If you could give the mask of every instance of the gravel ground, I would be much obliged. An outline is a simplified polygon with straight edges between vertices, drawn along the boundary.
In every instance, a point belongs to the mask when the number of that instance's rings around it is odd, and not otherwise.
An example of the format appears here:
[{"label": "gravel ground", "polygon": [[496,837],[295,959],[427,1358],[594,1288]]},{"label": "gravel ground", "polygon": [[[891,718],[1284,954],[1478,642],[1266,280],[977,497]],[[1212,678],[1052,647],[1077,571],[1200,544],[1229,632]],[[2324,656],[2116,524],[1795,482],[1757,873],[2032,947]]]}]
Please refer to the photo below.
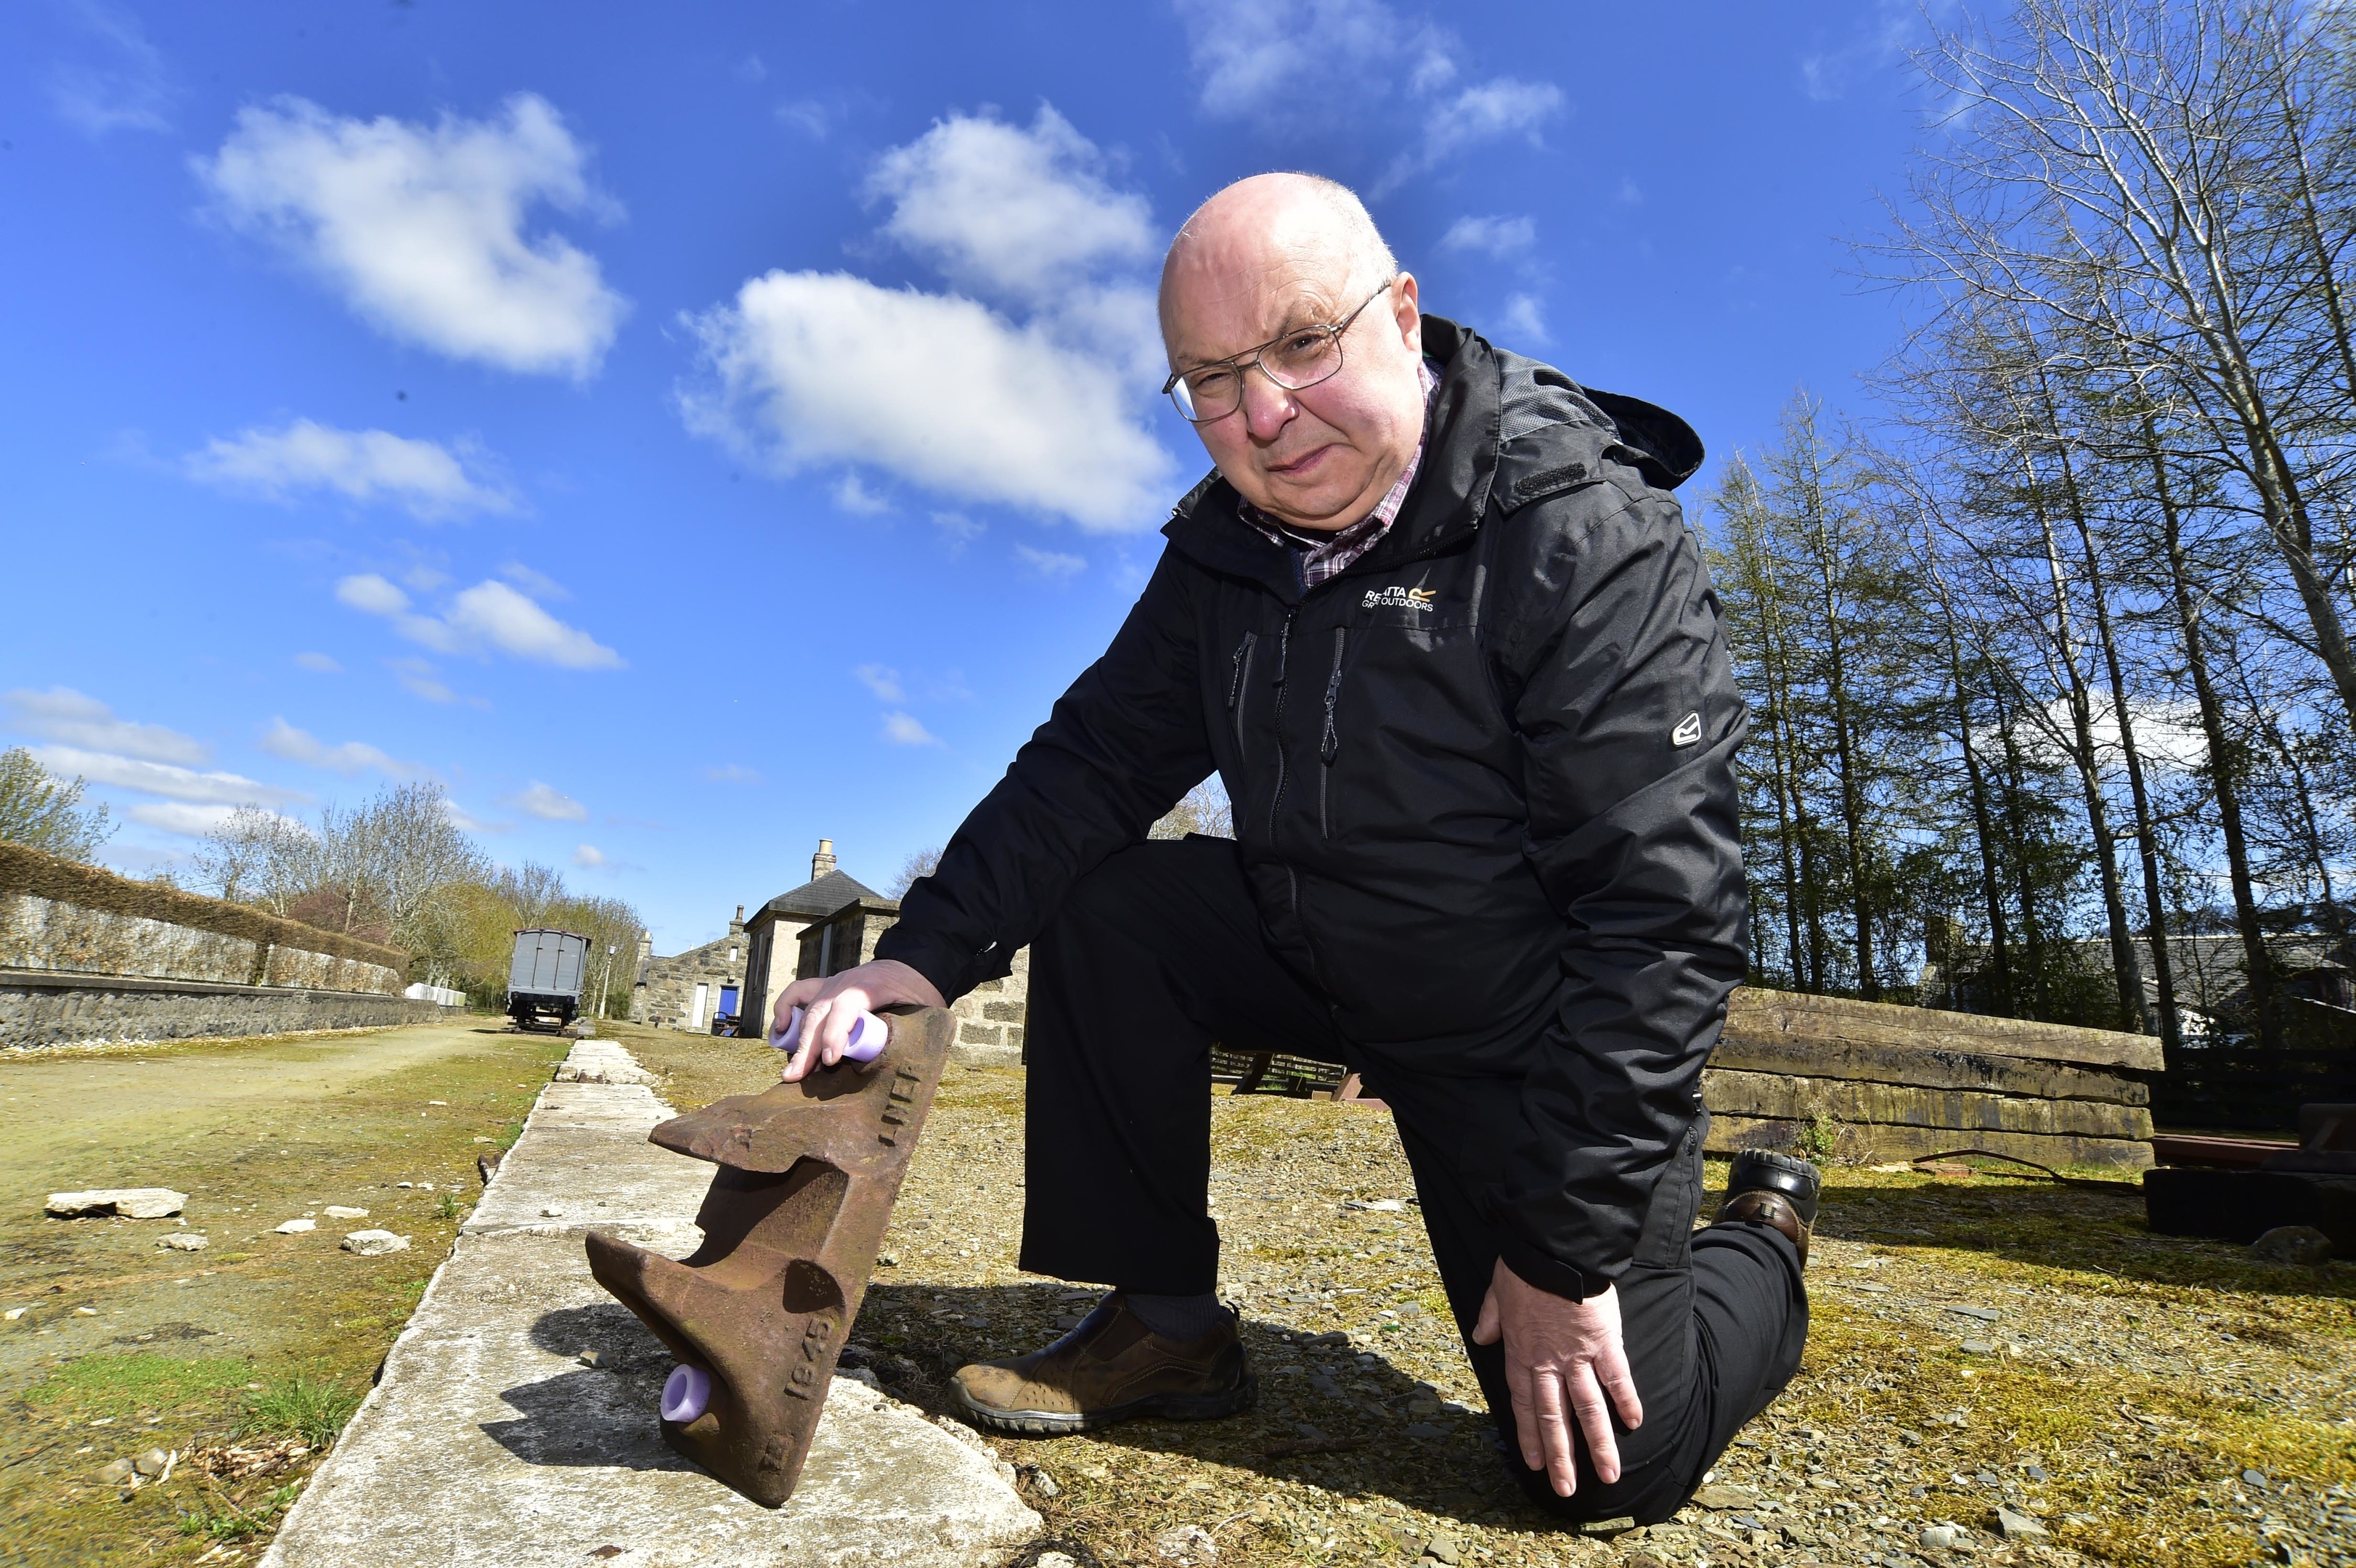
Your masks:
[{"label": "gravel ground", "polygon": [[[1209,1424],[1139,1423],[1077,1438],[988,1441],[1012,1464],[1071,1562],[1140,1564],[1460,1563],[2183,1564],[2356,1563],[2356,1268],[2258,1265],[2235,1248],[2150,1236],[2136,1189],[1834,1168],[1812,1259],[1813,1330],[1804,1366],[1783,1399],[1739,1439],[1693,1504],[1670,1525],[1568,1531],[1525,1505],[1502,1469],[1442,1297],[1390,1117],[1379,1110],[1219,1091],[1215,1104],[1214,1201],[1225,1241],[1225,1293],[1241,1307],[1262,1394],[1248,1414]],[[867,1363],[893,1392],[939,1413],[956,1365],[1035,1349],[1081,1314],[1097,1294],[1016,1270],[1021,1202],[1023,1074],[951,1068],[914,1162],[847,1361]],[[621,1033],[681,1109],[767,1083],[776,1059],[752,1045],[631,1029]]]}]

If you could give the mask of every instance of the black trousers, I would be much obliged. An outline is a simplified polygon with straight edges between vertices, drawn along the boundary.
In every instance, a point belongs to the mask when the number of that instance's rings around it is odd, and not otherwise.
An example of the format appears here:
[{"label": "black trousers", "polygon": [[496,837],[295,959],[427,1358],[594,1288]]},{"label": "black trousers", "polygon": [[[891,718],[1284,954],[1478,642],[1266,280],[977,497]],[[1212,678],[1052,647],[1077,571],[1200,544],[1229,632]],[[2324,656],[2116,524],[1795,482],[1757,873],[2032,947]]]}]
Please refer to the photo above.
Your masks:
[{"label": "black trousers", "polygon": [[1469,1340],[1498,1254],[1489,1202],[1505,1150],[1522,1133],[1518,1079],[1456,1076],[1376,1059],[1339,1037],[1315,985],[1269,945],[1232,842],[1191,837],[1142,844],[1117,854],[1079,882],[1033,948],[1028,1027],[1027,1185],[1021,1266],[1034,1273],[1157,1294],[1203,1294],[1217,1288],[1218,1232],[1208,1213],[1211,1041],[1241,1051],[1281,1051],[1348,1064],[1389,1104],[1411,1168],[1436,1261],[1469,1358],[1505,1440],[1508,1464],[1534,1499],[1572,1518],[1664,1520],[1682,1505],[1734,1435],[1781,1392],[1800,1363],[1808,1314],[1795,1248],[1765,1227],[1735,1224],[1688,1233],[1701,1190],[1698,1136],[1676,1180],[1683,1210],[1649,1262],[1632,1265],[1618,1283],[1627,1351],[1645,1415],[1641,1428],[1618,1433],[1622,1478],[1601,1484],[1580,1438],[1576,1497],[1563,1500],[1520,1462],[1501,1349]]}]

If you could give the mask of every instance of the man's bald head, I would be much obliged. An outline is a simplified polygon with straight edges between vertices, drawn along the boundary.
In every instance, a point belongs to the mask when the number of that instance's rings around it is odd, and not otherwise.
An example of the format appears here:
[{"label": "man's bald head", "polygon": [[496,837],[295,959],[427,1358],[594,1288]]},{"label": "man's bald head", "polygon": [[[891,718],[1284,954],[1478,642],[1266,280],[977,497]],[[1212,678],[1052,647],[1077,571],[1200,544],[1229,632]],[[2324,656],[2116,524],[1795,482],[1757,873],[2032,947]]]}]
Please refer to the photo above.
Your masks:
[{"label": "man's bald head", "polygon": [[1270,173],[1231,183],[1197,208],[1172,240],[1162,274],[1161,303],[1165,339],[1169,338],[1173,291],[1184,283],[1219,274],[1286,272],[1322,277],[1338,298],[1369,290],[1398,272],[1396,260],[1360,198],[1345,186],[1323,176],[1299,173]]},{"label": "man's bald head", "polygon": [[[1193,213],[1169,249],[1161,281],[1160,315],[1170,368],[1196,389],[1221,378],[1220,361],[1232,364],[1219,401],[1228,411],[1194,424],[1209,454],[1245,500],[1288,523],[1310,529],[1341,529],[1368,514],[1411,462],[1422,435],[1421,336],[1416,281],[1402,272],[1360,200],[1343,185],[1306,174],[1269,174],[1237,181]],[[1267,345],[1346,325],[1334,343],[1340,368],[1304,385],[1280,385],[1253,356]]]}]

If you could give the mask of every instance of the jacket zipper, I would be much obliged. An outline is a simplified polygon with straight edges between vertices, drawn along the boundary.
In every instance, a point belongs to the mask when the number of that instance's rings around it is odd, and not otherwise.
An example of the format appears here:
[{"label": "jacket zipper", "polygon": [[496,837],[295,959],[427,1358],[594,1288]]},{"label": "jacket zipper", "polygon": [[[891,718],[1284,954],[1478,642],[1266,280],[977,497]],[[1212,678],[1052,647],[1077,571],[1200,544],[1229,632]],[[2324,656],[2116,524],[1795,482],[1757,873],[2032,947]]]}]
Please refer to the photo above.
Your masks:
[{"label": "jacket zipper", "polygon": [[1297,605],[1288,609],[1280,630],[1276,667],[1271,683],[1275,688],[1273,720],[1276,736],[1277,779],[1269,815],[1269,840],[1272,845],[1276,837],[1278,818],[1287,782],[1286,752],[1281,727],[1287,674],[1290,632],[1298,610]]},{"label": "jacket zipper", "polygon": [[1256,633],[1247,632],[1236,650],[1232,661],[1231,687],[1226,704],[1239,762],[1245,758],[1245,730],[1242,702],[1257,638]]},{"label": "jacket zipper", "polygon": [[1338,748],[1336,710],[1343,673],[1347,627],[1337,626],[1334,630],[1333,661],[1323,699],[1323,724],[1319,751],[1320,763],[1320,813],[1321,837],[1331,837],[1328,810],[1329,782]]}]

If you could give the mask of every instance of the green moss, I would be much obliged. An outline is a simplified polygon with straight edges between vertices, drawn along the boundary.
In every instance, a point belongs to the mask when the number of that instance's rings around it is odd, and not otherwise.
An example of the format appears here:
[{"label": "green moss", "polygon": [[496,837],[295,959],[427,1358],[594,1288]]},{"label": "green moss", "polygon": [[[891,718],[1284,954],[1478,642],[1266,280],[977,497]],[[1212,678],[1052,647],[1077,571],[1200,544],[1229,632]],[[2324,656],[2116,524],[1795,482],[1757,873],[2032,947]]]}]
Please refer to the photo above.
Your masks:
[{"label": "green moss", "polygon": [[25,1390],[23,1399],[37,1410],[75,1419],[104,1418],[181,1405],[241,1384],[250,1375],[246,1362],[225,1358],[179,1358],[145,1351],[88,1355],[65,1364],[53,1376]]}]

